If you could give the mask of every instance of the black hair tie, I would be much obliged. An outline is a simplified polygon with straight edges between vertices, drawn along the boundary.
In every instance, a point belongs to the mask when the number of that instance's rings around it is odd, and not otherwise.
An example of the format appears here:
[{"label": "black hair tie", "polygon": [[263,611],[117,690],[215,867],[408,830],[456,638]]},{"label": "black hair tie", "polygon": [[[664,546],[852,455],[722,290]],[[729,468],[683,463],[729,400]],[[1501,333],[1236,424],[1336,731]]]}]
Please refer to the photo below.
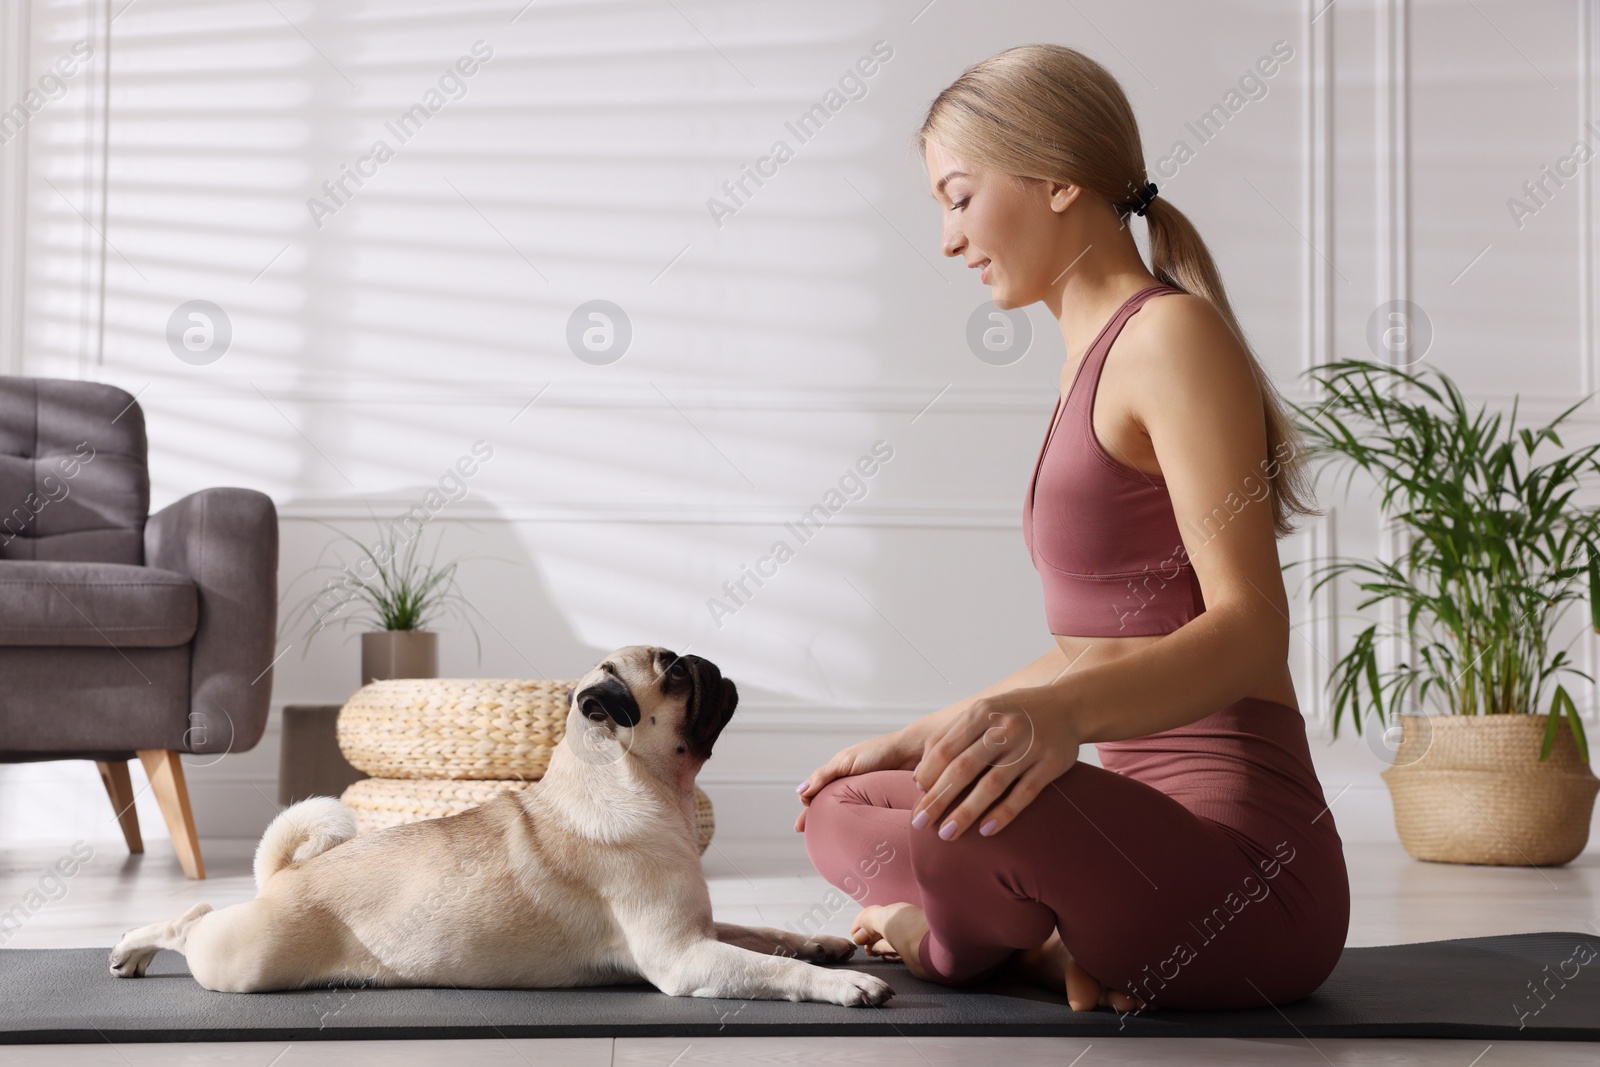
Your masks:
[{"label": "black hair tie", "polygon": [[1156,183],[1150,181],[1137,195],[1136,200],[1133,205],[1128,205],[1134,214],[1143,217],[1151,201],[1156,197],[1158,190]]}]

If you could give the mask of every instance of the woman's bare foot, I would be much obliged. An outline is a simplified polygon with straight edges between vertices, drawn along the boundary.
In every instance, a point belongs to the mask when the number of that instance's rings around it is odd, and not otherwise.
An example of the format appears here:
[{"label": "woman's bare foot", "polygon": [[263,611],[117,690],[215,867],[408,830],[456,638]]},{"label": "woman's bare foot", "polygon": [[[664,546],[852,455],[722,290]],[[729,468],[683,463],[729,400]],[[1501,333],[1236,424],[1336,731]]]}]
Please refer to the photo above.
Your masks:
[{"label": "woman's bare foot", "polygon": [[1147,1006],[1144,1002],[1112,989],[1088,973],[1071,955],[1062,942],[1058,930],[1054,930],[1049,940],[1037,948],[1016,950],[1002,967],[1000,976],[1033,984],[1052,991],[1065,990],[1070,1007],[1075,1011],[1089,1011],[1101,1006],[1108,1006],[1118,1011],[1144,1010]]},{"label": "woman's bare foot", "polygon": [[897,902],[886,905],[868,906],[859,913],[852,925],[851,938],[871,955],[900,960],[915,977],[927,981],[934,980],[922,966],[917,953],[928,927],[922,908],[908,902]]}]

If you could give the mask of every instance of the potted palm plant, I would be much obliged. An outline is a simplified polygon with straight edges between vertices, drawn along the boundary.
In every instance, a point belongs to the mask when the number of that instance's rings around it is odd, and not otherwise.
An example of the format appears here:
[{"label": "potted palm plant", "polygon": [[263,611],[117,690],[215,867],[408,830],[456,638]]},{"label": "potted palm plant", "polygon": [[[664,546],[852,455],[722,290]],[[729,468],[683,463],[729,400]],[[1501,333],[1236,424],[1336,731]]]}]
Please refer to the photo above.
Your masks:
[{"label": "potted palm plant", "polygon": [[[1386,520],[1399,525],[1404,547],[1392,562],[1337,557],[1316,564],[1312,592],[1341,575],[1352,574],[1364,596],[1357,608],[1391,602],[1403,611],[1403,626],[1390,633],[1379,623],[1360,631],[1329,677],[1335,737],[1343,714],[1350,710],[1359,733],[1365,709],[1385,728],[1392,716],[1400,719],[1401,740],[1393,763],[1381,774],[1391,793],[1399,839],[1413,857],[1434,861],[1508,865],[1563,864],[1584,850],[1599,781],[1591,771],[1585,733],[1572,696],[1558,678],[1568,672],[1594,683],[1552,642],[1571,601],[1588,597],[1591,627],[1600,632],[1600,509],[1573,503],[1586,475],[1600,473],[1596,443],[1534,462],[1545,442],[1564,449],[1556,428],[1582,401],[1538,429],[1516,428],[1516,399],[1503,432],[1501,415],[1469,410],[1454,382],[1437,369],[1415,374],[1383,363],[1349,360],[1322,364],[1306,372],[1330,397],[1312,413],[1292,403],[1311,459],[1366,472],[1376,484]],[[1404,637],[1407,660],[1381,670],[1379,649],[1390,636]]]},{"label": "potted palm plant", "polygon": [[[361,684],[391,678],[430,678],[438,676],[438,634],[427,626],[441,615],[454,614],[467,623],[481,654],[481,644],[455,579],[458,562],[438,563],[439,538],[427,560],[420,558],[421,530],[406,532],[400,525],[389,523],[371,546],[325,522],[337,535],[308,572],[329,574],[322,587],[306,599],[293,617],[293,626],[314,616],[307,640],[331,625],[367,624],[368,629],[361,634]],[[348,555],[335,551],[335,561],[327,561],[328,552],[341,548],[354,550]]]}]

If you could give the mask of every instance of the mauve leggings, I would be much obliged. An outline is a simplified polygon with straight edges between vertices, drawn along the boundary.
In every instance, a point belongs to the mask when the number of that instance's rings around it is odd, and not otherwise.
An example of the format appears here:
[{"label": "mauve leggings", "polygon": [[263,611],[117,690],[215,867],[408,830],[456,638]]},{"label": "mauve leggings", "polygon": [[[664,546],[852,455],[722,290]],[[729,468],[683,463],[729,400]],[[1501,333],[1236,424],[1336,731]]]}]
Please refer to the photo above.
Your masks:
[{"label": "mauve leggings", "polygon": [[1091,975],[1158,1008],[1209,1009],[1262,1007],[1302,999],[1326,980],[1342,952],[1349,919],[1349,885],[1341,841],[1311,761],[1304,719],[1297,710],[1276,702],[1247,697],[1190,725],[1139,738],[1097,744],[1103,768],[1079,761],[1044,789],[1011,823],[989,838],[970,827],[953,841],[938,838],[936,824],[912,831],[909,811],[921,797],[909,771],[880,771],[836,779],[812,797],[805,830],[806,848],[816,871],[863,906],[908,901],[923,907],[930,928],[918,951],[924,967],[946,985],[990,978],[1017,948],[1040,946],[1058,927],[1065,946]]}]

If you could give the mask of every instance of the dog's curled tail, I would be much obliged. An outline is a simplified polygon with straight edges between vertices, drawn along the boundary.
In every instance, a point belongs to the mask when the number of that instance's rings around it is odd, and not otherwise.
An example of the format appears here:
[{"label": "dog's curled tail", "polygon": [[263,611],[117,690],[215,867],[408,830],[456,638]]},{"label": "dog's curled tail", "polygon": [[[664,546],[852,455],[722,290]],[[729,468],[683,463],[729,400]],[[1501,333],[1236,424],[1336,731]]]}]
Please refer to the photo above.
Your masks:
[{"label": "dog's curled tail", "polygon": [[335,797],[314,796],[295,803],[277,815],[265,831],[256,851],[253,867],[258,892],[270,877],[289,864],[314,857],[356,836],[357,830],[354,812]]}]

